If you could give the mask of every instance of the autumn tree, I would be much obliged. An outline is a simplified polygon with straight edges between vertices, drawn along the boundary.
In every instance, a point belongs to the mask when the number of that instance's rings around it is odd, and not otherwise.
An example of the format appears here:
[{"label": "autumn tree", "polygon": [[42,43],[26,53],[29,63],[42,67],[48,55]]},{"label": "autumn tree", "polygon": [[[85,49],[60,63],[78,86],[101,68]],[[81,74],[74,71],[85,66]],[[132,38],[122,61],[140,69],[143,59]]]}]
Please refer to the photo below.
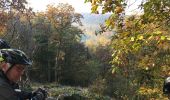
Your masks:
[{"label": "autumn tree", "polygon": [[0,34],[1,32],[0,37],[3,38],[10,43],[13,48],[16,48],[21,49],[31,56],[32,54],[33,49],[32,34],[33,34],[32,29],[32,24],[31,20],[33,19],[34,14],[31,8],[26,7],[27,5],[27,1],[25,0],[2,0],[0,4],[0,14],[1,22],[0,20],[1,26],[0,24],[1,29]]},{"label": "autumn tree", "polygon": [[1,18],[0,25],[1,23],[0,27],[1,35],[7,30],[9,29],[5,29],[9,27],[6,25],[10,23],[7,22],[10,22],[13,18],[14,17],[16,16],[16,13],[24,13],[30,9],[31,8],[27,8],[27,6],[26,8],[27,2],[26,0],[1,0],[0,3],[0,20]]},{"label": "autumn tree", "polygon": [[[105,31],[107,29],[112,29],[116,32],[113,36],[112,41],[112,55],[113,59],[112,60],[113,68],[112,73],[116,73],[120,76],[124,75],[122,76],[127,80],[125,84],[127,85],[123,88],[132,87],[127,92],[116,90],[123,93],[122,99],[147,99],[145,98],[164,99],[163,95],[158,95],[162,93],[163,77],[168,76],[169,70],[169,46],[170,48],[169,41],[169,7],[170,9],[169,1],[161,0],[147,0],[141,3],[140,8],[143,9],[143,13],[141,15],[137,15],[125,16],[125,9],[128,5],[126,0],[86,0],[86,2],[91,2],[92,8],[92,13],[100,13],[99,8],[101,8],[103,14],[107,13],[111,13],[111,15],[105,22],[105,26],[101,28]],[[132,94],[128,94],[130,90]]]},{"label": "autumn tree", "polygon": [[[48,76],[48,80],[52,80],[51,79],[59,82],[60,79],[62,74],[65,69],[64,68],[65,62],[64,62],[66,50],[69,49],[70,45],[73,45],[74,43],[78,43],[80,40],[82,32],[79,28],[74,26],[73,24],[75,24],[82,25],[80,19],[83,17],[79,14],[74,12],[74,8],[71,5],[67,4],[59,4],[58,6],[54,7],[53,5],[49,5],[46,12],[37,13],[37,15],[34,21],[34,25],[35,27],[34,31],[35,33],[36,47],[35,54],[43,54],[44,56],[39,59],[37,55],[35,56],[35,60],[38,62],[35,64],[40,64],[37,66],[45,66],[41,69],[43,69],[43,73],[48,70],[48,75],[45,75],[45,74],[41,77]],[[38,50],[42,49],[45,50],[41,52]]]},{"label": "autumn tree", "polygon": [[74,9],[71,5],[67,4],[60,4],[56,7],[55,7],[51,5],[48,6],[47,10],[46,15],[53,28],[55,31],[52,36],[51,39],[53,42],[57,43],[56,61],[55,68],[55,79],[58,80],[59,80],[59,78],[61,67],[59,62],[60,58],[60,53],[63,52],[61,48],[66,44],[66,45],[70,45],[68,43],[64,43],[66,42],[65,39],[70,39],[75,41],[76,39],[76,38],[80,37],[80,35],[82,32],[80,30],[75,32],[73,31],[72,33],[72,29],[74,28],[73,24],[75,24],[82,25],[80,20],[82,17],[82,15],[77,13],[75,13]]}]

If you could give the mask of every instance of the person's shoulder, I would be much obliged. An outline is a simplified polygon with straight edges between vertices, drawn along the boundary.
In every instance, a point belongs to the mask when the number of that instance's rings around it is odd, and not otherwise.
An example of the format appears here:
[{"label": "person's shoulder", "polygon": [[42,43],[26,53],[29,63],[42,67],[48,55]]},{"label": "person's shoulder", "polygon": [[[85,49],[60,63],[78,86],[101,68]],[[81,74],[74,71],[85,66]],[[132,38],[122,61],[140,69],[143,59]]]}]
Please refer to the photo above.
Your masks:
[{"label": "person's shoulder", "polygon": [[[16,94],[12,88],[9,84],[2,80],[0,80],[0,96],[2,100],[14,100],[18,100]],[[5,98],[3,99],[2,98]]]},{"label": "person's shoulder", "polygon": [[0,78],[0,94],[5,94],[3,95],[7,94],[6,95],[9,93],[14,93],[14,91],[12,87],[7,81],[2,78]]},{"label": "person's shoulder", "polygon": [[14,91],[10,85],[4,81],[0,81],[0,94],[3,93],[3,94],[8,93],[10,93]]},{"label": "person's shoulder", "polygon": [[1,77],[0,78],[0,87],[6,87],[10,88],[11,87],[9,83],[4,79]]}]

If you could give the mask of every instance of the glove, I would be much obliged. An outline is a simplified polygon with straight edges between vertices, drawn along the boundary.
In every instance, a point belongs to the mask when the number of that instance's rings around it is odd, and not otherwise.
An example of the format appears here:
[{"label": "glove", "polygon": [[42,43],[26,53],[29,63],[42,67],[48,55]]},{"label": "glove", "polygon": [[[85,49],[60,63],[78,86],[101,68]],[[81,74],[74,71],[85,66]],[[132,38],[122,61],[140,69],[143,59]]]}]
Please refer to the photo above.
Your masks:
[{"label": "glove", "polygon": [[32,96],[32,92],[22,91],[18,89],[15,89],[15,91],[19,98],[19,100],[25,100],[29,99],[30,100]]},{"label": "glove", "polygon": [[46,97],[47,99],[47,91],[45,89],[39,88],[34,92],[33,91],[33,95],[32,100],[45,100]]}]

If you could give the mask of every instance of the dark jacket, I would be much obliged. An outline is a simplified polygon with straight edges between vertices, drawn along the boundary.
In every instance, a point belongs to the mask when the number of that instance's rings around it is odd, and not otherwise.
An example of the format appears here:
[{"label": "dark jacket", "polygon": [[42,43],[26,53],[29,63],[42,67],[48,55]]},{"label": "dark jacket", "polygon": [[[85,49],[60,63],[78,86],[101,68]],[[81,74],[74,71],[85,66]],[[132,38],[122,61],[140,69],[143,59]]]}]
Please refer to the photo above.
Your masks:
[{"label": "dark jacket", "polygon": [[0,70],[0,97],[1,99],[0,100],[19,100],[19,99],[16,92],[15,93],[16,84],[15,83],[11,83],[3,72],[4,71]]},{"label": "dark jacket", "polygon": [[13,83],[10,81],[8,79],[5,74],[4,74],[2,70],[0,70],[0,100],[44,100],[45,97],[42,91],[37,91],[33,93],[32,92],[20,91],[18,84],[14,83]]},{"label": "dark jacket", "polygon": [[33,96],[32,92],[30,92],[20,91],[18,84],[14,83],[13,83],[10,81],[8,79],[5,74],[4,74],[2,70],[0,70],[0,100],[24,100],[28,99],[30,100]]}]

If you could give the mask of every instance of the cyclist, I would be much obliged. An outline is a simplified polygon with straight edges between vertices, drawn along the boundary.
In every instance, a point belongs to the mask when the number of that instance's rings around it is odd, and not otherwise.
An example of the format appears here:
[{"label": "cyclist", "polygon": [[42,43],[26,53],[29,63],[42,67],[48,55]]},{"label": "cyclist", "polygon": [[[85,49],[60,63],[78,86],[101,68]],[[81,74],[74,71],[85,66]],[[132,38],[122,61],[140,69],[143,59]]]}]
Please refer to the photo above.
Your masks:
[{"label": "cyclist", "polygon": [[[1,38],[0,41],[0,100],[45,100],[46,96],[46,91],[40,88],[34,92],[29,92],[21,91],[17,83],[20,79],[24,72],[32,63],[32,62],[26,55],[23,51],[16,49],[10,49],[10,46],[4,42]],[[7,49],[2,49],[2,48],[6,48]]]}]

